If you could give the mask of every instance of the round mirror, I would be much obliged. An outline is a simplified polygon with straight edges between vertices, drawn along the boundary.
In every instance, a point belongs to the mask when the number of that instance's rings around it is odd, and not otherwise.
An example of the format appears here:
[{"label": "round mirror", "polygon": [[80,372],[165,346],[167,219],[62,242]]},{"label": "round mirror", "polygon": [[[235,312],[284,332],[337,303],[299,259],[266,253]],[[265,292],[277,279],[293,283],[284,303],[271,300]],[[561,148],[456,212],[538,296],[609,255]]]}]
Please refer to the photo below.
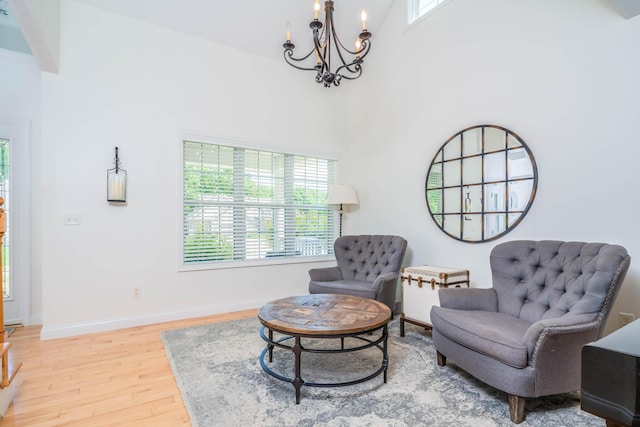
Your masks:
[{"label": "round mirror", "polygon": [[514,228],[524,217],[530,208],[536,193],[538,176],[535,160],[531,151],[518,135],[503,127],[492,125],[481,125],[464,129],[448,139],[435,155],[427,174],[425,189],[427,205],[434,221],[440,229],[453,238],[467,242],[485,242],[499,238]]}]

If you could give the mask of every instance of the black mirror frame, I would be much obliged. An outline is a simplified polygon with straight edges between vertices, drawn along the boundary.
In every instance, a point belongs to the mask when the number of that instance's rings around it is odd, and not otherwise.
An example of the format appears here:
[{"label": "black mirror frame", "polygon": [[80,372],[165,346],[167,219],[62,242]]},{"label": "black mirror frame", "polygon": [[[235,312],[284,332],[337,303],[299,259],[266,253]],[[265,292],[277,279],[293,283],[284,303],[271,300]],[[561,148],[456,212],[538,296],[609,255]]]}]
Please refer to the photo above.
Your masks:
[{"label": "black mirror frame", "polygon": [[[457,240],[468,243],[481,243],[493,241],[507,234],[519,224],[529,211],[537,192],[538,176],[537,165],[533,154],[526,143],[514,132],[501,126],[485,124],[469,127],[458,132],[452,136],[442,145],[433,158],[426,176],[425,187],[425,200],[433,221],[439,229],[449,236]],[[485,181],[484,156],[505,151],[505,159],[508,159],[508,151],[515,149],[520,149],[520,146],[525,149],[531,164],[533,177],[523,178],[509,178],[509,170],[505,165],[504,180]],[[433,212],[429,200],[428,191],[441,190],[443,195],[445,189],[460,187],[461,200],[460,211],[445,212],[443,201],[442,204],[442,212]],[[432,170],[436,164],[442,165],[443,169],[446,162],[460,160],[460,185],[445,186],[443,177],[440,186],[430,187],[429,180]],[[509,182],[532,181],[532,187],[529,199],[523,210],[509,210]],[[485,211],[484,194],[486,184],[505,182],[505,209],[500,211]],[[463,183],[462,172],[463,158],[482,157],[482,180],[478,183],[468,184]],[[471,213],[463,211],[464,200],[462,200],[464,187],[468,187],[472,185],[481,185],[482,189],[481,206],[481,211]],[[480,127],[482,134],[482,146],[480,153],[467,156],[464,155],[464,133]],[[471,214],[481,215],[481,238],[477,240],[464,239],[464,217]],[[503,149],[485,152],[485,131],[488,128],[496,129],[505,132],[505,143]],[[485,222],[487,214],[505,214],[505,230],[485,239]],[[449,215],[460,215],[460,235],[456,236],[445,230],[445,218]],[[445,147],[458,137],[460,137],[460,158],[445,159],[444,154]],[[519,217],[509,226],[509,213],[520,213]],[[509,147],[509,139],[510,135],[521,145],[515,147]],[[437,217],[441,217],[443,222],[438,222]]]}]

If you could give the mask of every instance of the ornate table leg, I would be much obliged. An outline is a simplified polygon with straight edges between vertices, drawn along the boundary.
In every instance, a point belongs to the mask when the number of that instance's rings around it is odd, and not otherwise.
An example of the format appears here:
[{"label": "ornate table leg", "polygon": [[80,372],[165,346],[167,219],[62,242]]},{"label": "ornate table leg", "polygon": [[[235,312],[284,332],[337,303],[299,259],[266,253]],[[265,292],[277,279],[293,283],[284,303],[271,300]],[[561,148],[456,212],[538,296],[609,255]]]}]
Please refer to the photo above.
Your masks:
[{"label": "ornate table leg", "polygon": [[388,347],[387,343],[388,339],[388,326],[386,323],[383,328],[383,334],[384,338],[383,345],[383,362],[384,370],[383,374],[384,382],[385,384],[387,382],[387,378],[388,358]]},{"label": "ornate table leg", "polygon": [[296,404],[300,404],[300,391],[301,387],[304,383],[301,377],[301,355],[302,351],[301,340],[300,336],[295,336],[295,343],[292,349],[295,356],[295,377],[292,383],[295,389],[296,395]]},{"label": "ornate table leg", "polygon": [[269,362],[272,362],[273,360],[273,351],[274,345],[272,344],[273,342],[273,332],[270,328],[268,333],[269,341],[269,345],[268,343],[269,353]]}]

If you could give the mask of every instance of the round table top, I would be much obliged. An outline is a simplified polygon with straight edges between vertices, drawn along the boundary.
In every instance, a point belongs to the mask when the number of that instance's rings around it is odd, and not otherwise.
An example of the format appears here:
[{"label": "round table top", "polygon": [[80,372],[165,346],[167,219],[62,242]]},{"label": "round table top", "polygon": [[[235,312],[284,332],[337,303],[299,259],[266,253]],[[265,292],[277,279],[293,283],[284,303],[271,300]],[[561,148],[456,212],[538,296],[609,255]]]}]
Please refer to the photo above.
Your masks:
[{"label": "round table top", "polygon": [[334,294],[309,294],[311,295],[295,296],[272,301],[259,308],[258,317],[264,326],[275,331],[295,335],[340,335],[370,331],[383,326],[391,319],[391,310],[384,304],[378,301],[362,297]]}]

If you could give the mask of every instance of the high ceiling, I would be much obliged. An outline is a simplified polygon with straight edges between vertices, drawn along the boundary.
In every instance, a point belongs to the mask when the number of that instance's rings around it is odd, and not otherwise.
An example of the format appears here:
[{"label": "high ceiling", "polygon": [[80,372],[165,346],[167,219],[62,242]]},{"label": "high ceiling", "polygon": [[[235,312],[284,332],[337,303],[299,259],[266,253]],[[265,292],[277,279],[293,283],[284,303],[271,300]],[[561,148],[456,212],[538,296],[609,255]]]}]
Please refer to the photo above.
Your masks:
[{"label": "high ceiling", "polygon": [[[303,56],[311,49],[311,41],[309,23],[313,17],[313,0],[181,0],[177,2],[173,0],[75,0],[90,6],[143,21],[277,60],[281,61],[287,21],[291,24],[292,42],[297,45],[295,56]],[[0,8],[7,10],[8,16],[0,15],[0,49],[8,49],[33,54],[42,71],[58,72],[59,50],[59,0],[0,0]],[[404,0],[334,0],[336,30],[344,45],[351,45],[361,30],[360,23],[360,10],[365,9],[368,15],[367,26],[369,31],[373,33],[373,44],[394,1],[404,2]],[[640,14],[640,0],[606,0],[623,16],[631,18]]]},{"label": "high ceiling", "polygon": [[[286,23],[291,22],[292,40],[300,48],[311,47],[309,23],[313,17],[313,0],[249,0],[241,1],[233,0],[223,1],[201,0],[122,0],[77,0],[86,4],[226,45],[275,59],[282,56],[282,44],[285,40]],[[394,0],[335,0],[335,22],[339,37],[346,44],[355,40],[361,29],[360,22],[360,11],[365,8],[368,16],[367,27],[375,36]]]}]

